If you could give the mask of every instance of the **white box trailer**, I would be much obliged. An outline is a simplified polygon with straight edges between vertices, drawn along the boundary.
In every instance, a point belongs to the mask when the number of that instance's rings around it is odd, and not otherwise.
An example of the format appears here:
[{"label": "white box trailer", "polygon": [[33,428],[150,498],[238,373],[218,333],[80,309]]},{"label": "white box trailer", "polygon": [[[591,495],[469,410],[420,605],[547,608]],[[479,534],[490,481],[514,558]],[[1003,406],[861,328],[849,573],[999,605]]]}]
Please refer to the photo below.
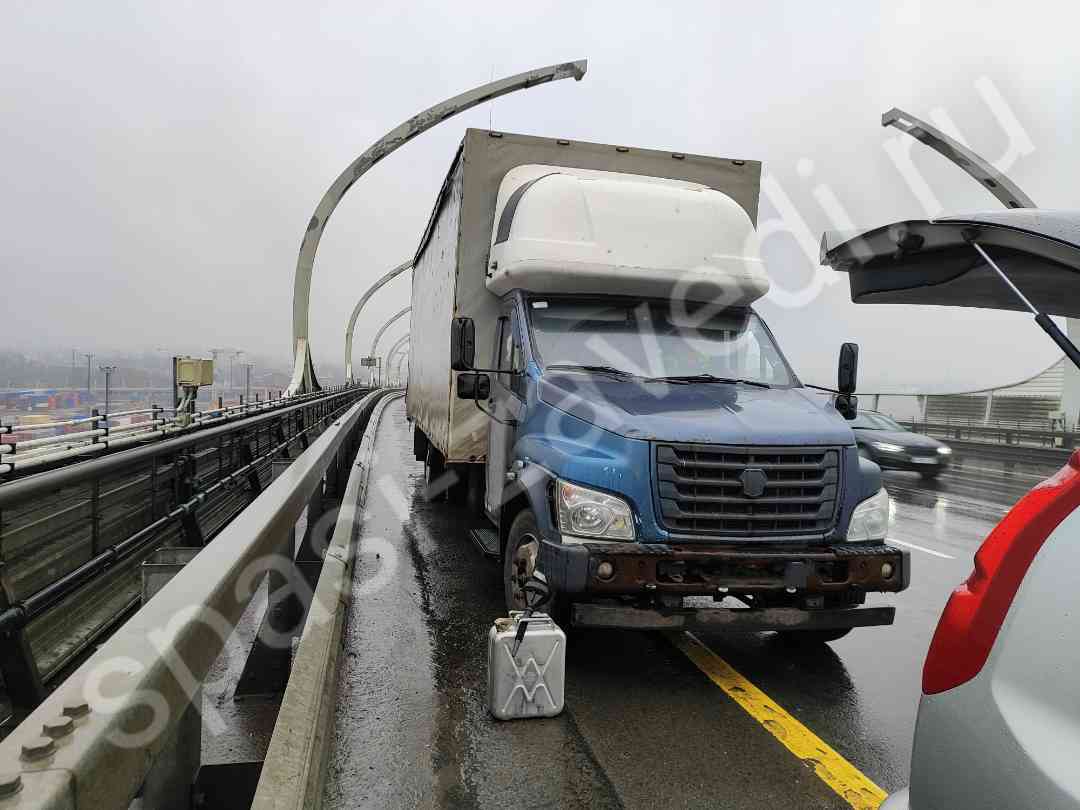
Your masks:
[{"label": "white box trailer", "polygon": [[[740,206],[749,217],[751,228],[756,225],[761,162],[468,129],[445,180],[414,259],[407,415],[448,464],[484,462],[487,452],[489,418],[473,400],[457,398],[455,373],[450,368],[451,323],[456,316],[473,318],[479,366],[486,365],[493,346],[495,325],[501,313],[500,298],[488,288],[513,288],[514,281],[492,264],[492,246],[496,236],[496,213],[514,205],[513,183],[503,186],[508,174],[520,181],[519,189],[547,174],[564,172],[581,176],[603,173],[640,176],[643,182],[655,182],[655,177],[680,182],[688,189],[715,189]],[[537,276],[556,277],[563,292],[596,292],[603,284],[603,274],[596,271],[597,264],[574,256],[563,262],[562,273],[552,273],[559,257],[548,256],[544,261],[525,257],[513,266],[520,271],[537,260]],[[757,276],[749,281],[755,297],[762,292]],[[714,276],[729,278],[738,270],[733,266]],[[615,283],[621,268],[606,267]],[[672,233],[669,243],[682,244],[679,233]],[[575,273],[582,289],[575,290]]]}]

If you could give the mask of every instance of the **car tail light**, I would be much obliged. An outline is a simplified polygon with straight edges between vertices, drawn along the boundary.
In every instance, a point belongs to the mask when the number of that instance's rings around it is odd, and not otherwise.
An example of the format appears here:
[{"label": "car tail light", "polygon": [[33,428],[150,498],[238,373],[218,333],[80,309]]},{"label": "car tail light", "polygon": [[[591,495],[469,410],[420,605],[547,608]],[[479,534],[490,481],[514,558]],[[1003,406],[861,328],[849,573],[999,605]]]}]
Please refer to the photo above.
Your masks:
[{"label": "car tail light", "polygon": [[1074,451],[1066,465],[1053,476],[1037,485],[1018,502],[992,531],[975,554],[973,571],[964,584],[953,592],[938,623],[924,665],[922,687],[924,694],[935,694],[958,686],[974,678],[985,664],[1009,608],[1031,563],[1047,537],[1080,503],[1080,451]]}]

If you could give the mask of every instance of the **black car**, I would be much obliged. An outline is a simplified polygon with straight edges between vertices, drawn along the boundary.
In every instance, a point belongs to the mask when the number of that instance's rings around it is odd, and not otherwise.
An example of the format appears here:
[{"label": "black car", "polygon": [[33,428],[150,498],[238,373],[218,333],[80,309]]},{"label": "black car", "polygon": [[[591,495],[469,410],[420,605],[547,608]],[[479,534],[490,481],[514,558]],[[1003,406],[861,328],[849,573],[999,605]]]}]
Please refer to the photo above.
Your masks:
[{"label": "black car", "polygon": [[884,469],[904,470],[917,472],[927,479],[935,478],[940,472],[948,467],[952,452],[951,448],[936,439],[907,430],[890,417],[873,411],[861,410],[851,423],[861,455],[874,461]]}]

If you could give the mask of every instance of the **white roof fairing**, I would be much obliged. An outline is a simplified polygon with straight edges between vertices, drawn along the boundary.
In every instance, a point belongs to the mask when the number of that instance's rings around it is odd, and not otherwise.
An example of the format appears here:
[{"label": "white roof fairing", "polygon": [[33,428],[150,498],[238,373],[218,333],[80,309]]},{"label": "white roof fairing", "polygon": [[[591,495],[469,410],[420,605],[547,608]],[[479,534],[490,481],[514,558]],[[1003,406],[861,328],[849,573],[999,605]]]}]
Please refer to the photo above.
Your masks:
[{"label": "white roof fairing", "polygon": [[486,288],[498,296],[517,288],[539,293],[618,294],[679,298],[745,307],[768,291],[769,284],[759,252],[755,227],[744,209],[729,195],[694,182],[604,171],[523,164],[506,173],[498,191]]}]

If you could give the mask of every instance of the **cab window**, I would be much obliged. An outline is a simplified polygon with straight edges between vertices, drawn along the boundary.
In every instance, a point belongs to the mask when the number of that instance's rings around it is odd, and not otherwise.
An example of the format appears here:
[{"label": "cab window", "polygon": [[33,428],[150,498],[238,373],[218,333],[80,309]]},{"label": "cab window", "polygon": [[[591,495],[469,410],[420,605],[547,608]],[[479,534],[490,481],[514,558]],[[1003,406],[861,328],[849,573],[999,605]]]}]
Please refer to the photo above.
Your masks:
[{"label": "cab window", "polygon": [[[499,320],[499,330],[500,340],[498,362],[497,368],[501,371],[512,372],[524,372],[524,356],[521,342],[513,319],[508,315],[504,315]],[[520,373],[513,374],[506,373],[500,373],[499,382],[520,397],[525,397],[524,375]]]}]

